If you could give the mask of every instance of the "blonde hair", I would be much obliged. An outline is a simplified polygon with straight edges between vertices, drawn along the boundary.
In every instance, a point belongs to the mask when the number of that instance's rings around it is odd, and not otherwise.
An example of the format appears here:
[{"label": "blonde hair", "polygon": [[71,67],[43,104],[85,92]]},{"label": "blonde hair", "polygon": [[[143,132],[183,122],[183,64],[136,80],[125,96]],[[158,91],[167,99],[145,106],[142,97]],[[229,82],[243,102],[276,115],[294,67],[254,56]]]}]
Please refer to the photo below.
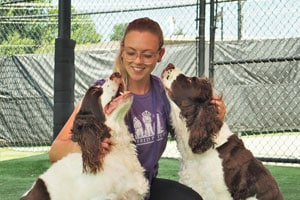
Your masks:
[{"label": "blonde hair", "polygon": [[146,31],[151,33],[155,35],[157,35],[159,42],[159,49],[161,49],[164,43],[163,33],[161,28],[159,24],[155,21],[149,18],[145,17],[144,18],[140,18],[136,19],[129,23],[120,42],[120,48],[118,53],[114,64],[113,71],[121,73],[122,76],[124,80],[125,86],[126,90],[127,89],[128,81],[128,75],[124,67],[123,66],[122,51],[123,46],[124,48],[124,41],[127,34],[131,31]]}]

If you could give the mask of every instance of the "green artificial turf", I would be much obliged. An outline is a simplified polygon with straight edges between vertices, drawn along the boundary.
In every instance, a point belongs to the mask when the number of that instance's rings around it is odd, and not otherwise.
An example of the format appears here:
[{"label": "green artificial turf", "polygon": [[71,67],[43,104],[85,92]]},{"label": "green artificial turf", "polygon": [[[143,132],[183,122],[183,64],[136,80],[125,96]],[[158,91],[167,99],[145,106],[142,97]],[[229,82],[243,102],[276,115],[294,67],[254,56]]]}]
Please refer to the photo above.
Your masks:
[{"label": "green artificial turf", "polygon": [[[14,200],[19,199],[22,194],[31,187],[32,184],[40,174],[42,174],[51,164],[48,159],[48,155],[46,153],[37,155],[20,158],[0,160],[0,200]],[[300,185],[298,180],[297,180],[300,176],[300,168],[292,167],[266,166],[271,172],[276,179],[283,194],[286,200],[295,200],[299,199],[300,189]],[[174,180],[178,180],[178,176],[179,164],[178,160],[174,159],[161,159],[160,164],[159,177],[166,178]]]},{"label": "green artificial turf", "polygon": [[36,178],[51,165],[47,154],[42,154],[38,155],[15,159],[0,161],[0,193],[1,197],[0,199],[5,200],[15,200],[19,199],[22,194],[28,189],[29,189]]},{"label": "green artificial turf", "polygon": [[[300,183],[298,179],[299,179],[300,175],[300,168],[296,167],[290,167],[274,166],[266,165],[266,166],[270,171],[275,178],[279,186],[281,191],[283,194],[285,200],[297,200],[299,199],[300,189]],[[177,159],[165,158],[160,160],[160,164],[159,177],[169,179],[176,180],[177,182],[178,178],[179,162]]]}]

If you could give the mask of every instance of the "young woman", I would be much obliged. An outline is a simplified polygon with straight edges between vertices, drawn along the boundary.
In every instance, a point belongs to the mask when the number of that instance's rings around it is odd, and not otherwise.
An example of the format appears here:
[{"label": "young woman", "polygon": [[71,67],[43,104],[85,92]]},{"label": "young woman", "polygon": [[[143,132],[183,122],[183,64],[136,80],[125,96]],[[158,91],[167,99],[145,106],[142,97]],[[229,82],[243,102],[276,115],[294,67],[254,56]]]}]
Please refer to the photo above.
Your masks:
[{"label": "young woman", "polygon": [[[148,18],[140,18],[129,23],[120,44],[120,50],[117,56],[114,69],[122,74],[127,89],[133,93],[134,98],[132,106],[125,120],[129,130],[134,136],[137,148],[138,156],[139,161],[146,171],[145,175],[150,182],[150,193],[146,199],[157,200],[187,200],[202,199],[200,195],[195,192],[190,188],[175,181],[163,179],[157,177],[158,169],[158,162],[167,144],[169,122],[168,119],[170,108],[161,80],[158,77],[151,74],[157,63],[161,61],[165,52],[163,45],[164,43],[163,33],[158,23]],[[73,121],[79,107],[77,107],[66,124],[70,126],[65,126],[59,134],[53,143],[49,155],[51,161],[56,161],[71,152],[81,151],[78,145],[70,140],[71,121]],[[222,99],[216,96],[212,101],[218,107],[219,113],[219,117],[224,121],[225,112],[226,108]],[[106,140],[106,150],[109,151],[110,142]]]}]

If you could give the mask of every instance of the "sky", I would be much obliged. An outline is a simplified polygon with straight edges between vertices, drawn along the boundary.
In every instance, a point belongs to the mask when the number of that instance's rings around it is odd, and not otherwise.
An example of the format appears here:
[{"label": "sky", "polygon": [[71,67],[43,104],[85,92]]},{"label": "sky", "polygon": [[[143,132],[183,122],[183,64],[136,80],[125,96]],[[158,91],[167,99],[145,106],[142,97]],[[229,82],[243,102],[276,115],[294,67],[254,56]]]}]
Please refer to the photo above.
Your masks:
[{"label": "sky", "polygon": [[[244,28],[242,33],[245,38],[251,37],[266,38],[270,38],[277,37],[281,38],[296,37],[300,37],[300,0],[249,0],[244,3],[242,12],[243,14],[243,26]],[[237,8],[237,3],[231,3],[223,6],[224,14],[224,26],[227,29],[223,31],[229,33],[231,32],[236,33],[237,31],[237,26],[226,25],[233,21],[236,22],[237,20],[230,13],[236,12]]]},{"label": "sky", "polygon": [[[97,30],[100,34],[104,36],[104,40],[108,40],[114,24],[121,23],[127,23],[135,18],[147,16],[159,22],[163,30],[165,36],[169,36],[177,30],[182,29],[184,34],[195,38],[198,32],[195,25],[196,14],[196,10],[194,6],[189,6],[185,8],[175,8],[176,5],[195,5],[196,0],[171,0],[167,1],[163,0],[124,0],[120,1],[112,0],[72,0],[72,5],[76,7],[77,12],[102,12],[116,10],[136,9],[141,8],[150,7],[154,8],[168,6],[174,6],[165,10],[157,9],[126,13],[105,14],[105,19],[111,15],[111,22],[101,20],[101,15],[90,15],[95,22]],[[242,29],[242,35],[244,39],[249,38],[279,38],[300,37],[300,0],[247,0],[243,2],[242,13],[243,18]],[[217,41],[220,37],[231,39],[237,38],[238,29],[237,20],[237,2],[221,3],[216,7],[218,12],[223,11],[223,21],[217,21],[216,37]],[[205,29],[206,37],[209,37],[209,20],[207,20]],[[206,6],[206,18],[209,19],[210,6]],[[174,25],[172,19],[176,20]]]}]

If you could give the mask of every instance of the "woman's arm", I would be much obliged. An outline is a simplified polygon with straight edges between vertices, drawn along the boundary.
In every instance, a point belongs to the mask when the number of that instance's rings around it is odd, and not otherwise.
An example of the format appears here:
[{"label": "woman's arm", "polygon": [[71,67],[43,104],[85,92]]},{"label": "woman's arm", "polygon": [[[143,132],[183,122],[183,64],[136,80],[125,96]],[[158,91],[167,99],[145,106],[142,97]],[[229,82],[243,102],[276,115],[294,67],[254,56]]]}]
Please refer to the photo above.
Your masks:
[{"label": "woman's arm", "polygon": [[71,131],[75,117],[80,108],[81,104],[80,102],[75,108],[73,112],[66,123],[53,142],[51,146],[51,148],[49,152],[49,158],[51,162],[55,162],[55,161],[59,160],[68,154],[74,152],[80,152],[81,150],[79,145],[71,140]]},{"label": "woman's arm", "polygon": [[217,106],[218,112],[218,118],[224,122],[225,120],[226,110],[226,106],[222,98],[222,95],[218,96],[219,95],[213,95],[213,97],[211,103],[215,104]]}]

